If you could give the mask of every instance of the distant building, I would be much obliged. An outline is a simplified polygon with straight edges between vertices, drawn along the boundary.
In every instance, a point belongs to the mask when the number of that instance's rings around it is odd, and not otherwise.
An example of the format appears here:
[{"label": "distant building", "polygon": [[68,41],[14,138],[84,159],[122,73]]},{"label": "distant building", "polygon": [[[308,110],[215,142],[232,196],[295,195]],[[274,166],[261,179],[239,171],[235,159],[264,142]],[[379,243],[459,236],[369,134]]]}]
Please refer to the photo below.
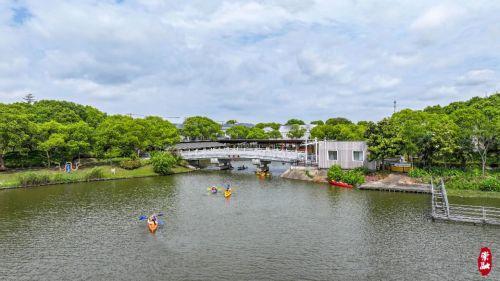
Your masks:
[{"label": "distant building", "polygon": [[[306,139],[310,139],[310,136],[311,130],[317,125],[313,124],[307,124],[305,125],[300,125],[299,124],[300,128],[306,129],[304,136],[301,138],[299,138],[304,140]],[[283,139],[290,139],[290,137],[288,137],[288,134],[292,128],[292,125],[282,125],[279,130],[281,134]]]}]

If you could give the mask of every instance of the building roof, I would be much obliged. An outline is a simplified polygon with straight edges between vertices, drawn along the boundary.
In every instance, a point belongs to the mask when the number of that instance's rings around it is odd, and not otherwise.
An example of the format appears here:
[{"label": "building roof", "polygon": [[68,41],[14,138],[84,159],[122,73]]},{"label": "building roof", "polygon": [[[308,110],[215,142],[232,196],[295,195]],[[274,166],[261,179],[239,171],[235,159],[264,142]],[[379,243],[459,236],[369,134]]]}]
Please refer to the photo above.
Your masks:
[{"label": "building roof", "polygon": [[304,140],[298,139],[220,139],[219,142],[227,144],[238,144],[249,143],[268,144],[299,144],[304,142]]},{"label": "building roof", "polygon": [[214,148],[226,147],[226,144],[218,142],[208,141],[201,141],[199,142],[182,142],[175,145],[174,148],[176,150],[201,149]]}]

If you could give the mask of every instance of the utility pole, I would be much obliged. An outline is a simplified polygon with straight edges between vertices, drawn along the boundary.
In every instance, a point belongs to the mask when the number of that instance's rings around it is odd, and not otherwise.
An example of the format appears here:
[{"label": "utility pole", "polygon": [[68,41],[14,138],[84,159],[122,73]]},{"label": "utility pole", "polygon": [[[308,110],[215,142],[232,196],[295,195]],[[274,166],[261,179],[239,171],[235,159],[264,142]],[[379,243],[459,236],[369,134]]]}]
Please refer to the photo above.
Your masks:
[{"label": "utility pole", "polygon": [[24,101],[29,104],[33,104],[35,100],[35,98],[33,94],[29,93],[27,94],[23,97],[23,99]]},{"label": "utility pole", "polygon": [[395,99],[393,103],[394,105],[393,104],[394,108],[394,113],[396,113],[396,105],[397,103]]}]

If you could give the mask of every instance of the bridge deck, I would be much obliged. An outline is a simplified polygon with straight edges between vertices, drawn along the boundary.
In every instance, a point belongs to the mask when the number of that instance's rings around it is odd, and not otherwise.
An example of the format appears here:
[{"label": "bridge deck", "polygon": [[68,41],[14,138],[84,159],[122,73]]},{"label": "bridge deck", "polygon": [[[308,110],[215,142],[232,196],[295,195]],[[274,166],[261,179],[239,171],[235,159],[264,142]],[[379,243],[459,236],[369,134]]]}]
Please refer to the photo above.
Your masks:
[{"label": "bridge deck", "polygon": [[185,159],[190,160],[209,159],[213,158],[224,159],[257,159],[270,161],[291,162],[303,161],[305,158],[305,153],[295,151],[272,149],[244,148],[223,148],[221,149],[213,149],[189,151],[184,151],[179,154]]}]

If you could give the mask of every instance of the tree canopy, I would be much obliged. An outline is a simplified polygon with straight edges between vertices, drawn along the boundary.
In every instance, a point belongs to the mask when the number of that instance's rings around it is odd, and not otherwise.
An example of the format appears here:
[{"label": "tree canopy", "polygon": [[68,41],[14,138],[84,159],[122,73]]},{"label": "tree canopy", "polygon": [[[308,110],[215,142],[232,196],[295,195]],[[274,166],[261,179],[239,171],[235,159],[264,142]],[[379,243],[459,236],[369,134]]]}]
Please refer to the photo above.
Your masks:
[{"label": "tree canopy", "polygon": [[305,125],[304,121],[303,121],[299,119],[291,119],[287,121],[285,125]]},{"label": "tree canopy", "polygon": [[28,102],[8,104],[0,104],[0,170],[5,168],[4,158],[10,154],[23,158],[28,158],[32,155],[44,154],[46,162],[49,167],[52,163],[61,163],[72,160],[81,156],[112,157],[130,156],[140,151],[148,151],[162,149],[179,141],[181,137],[173,124],[159,117],[147,117],[143,119],[134,119],[128,116],[116,115],[109,116],[95,108],[65,101],[46,100],[36,101],[32,99]]},{"label": "tree canopy", "polygon": [[221,125],[209,118],[200,116],[190,117],[186,118],[183,124],[182,135],[192,140],[207,140],[211,139],[214,140],[222,134]]}]

